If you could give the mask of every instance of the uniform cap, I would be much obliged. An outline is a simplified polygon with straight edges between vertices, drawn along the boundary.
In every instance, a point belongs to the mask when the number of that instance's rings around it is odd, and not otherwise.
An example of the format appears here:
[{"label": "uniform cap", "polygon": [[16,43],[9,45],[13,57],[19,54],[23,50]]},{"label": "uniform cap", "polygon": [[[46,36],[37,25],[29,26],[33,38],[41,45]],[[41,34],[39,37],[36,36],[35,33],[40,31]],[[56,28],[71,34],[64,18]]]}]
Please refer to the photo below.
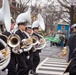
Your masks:
[{"label": "uniform cap", "polygon": [[76,24],[74,24],[70,27],[73,28],[75,28],[76,26]]},{"label": "uniform cap", "polygon": [[25,25],[25,22],[22,22],[18,23],[18,27],[20,25]]},{"label": "uniform cap", "polygon": [[38,21],[36,21],[32,24],[32,28],[38,28],[39,26],[39,25]]},{"label": "uniform cap", "polygon": [[28,25],[24,28],[27,29],[31,29],[32,28],[31,25]]},{"label": "uniform cap", "polygon": [[26,28],[31,28],[31,25],[27,25]]}]

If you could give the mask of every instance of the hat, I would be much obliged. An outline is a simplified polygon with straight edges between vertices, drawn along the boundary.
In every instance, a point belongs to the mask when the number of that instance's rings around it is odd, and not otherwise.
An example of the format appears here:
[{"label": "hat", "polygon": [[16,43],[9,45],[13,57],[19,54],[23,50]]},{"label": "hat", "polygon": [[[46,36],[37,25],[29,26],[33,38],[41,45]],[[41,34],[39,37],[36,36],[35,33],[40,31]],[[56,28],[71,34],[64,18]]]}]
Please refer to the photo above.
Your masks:
[{"label": "hat", "polygon": [[31,29],[32,28],[31,25],[27,25],[25,29]]},{"label": "hat", "polygon": [[75,28],[76,26],[76,24],[74,24],[70,27],[73,28]]},{"label": "hat", "polygon": [[38,21],[35,21],[32,25],[33,30],[34,28],[38,28],[39,26],[39,25]]},{"label": "hat", "polygon": [[26,25],[26,23],[25,22],[21,22],[17,24],[19,25],[17,26],[22,25]]}]

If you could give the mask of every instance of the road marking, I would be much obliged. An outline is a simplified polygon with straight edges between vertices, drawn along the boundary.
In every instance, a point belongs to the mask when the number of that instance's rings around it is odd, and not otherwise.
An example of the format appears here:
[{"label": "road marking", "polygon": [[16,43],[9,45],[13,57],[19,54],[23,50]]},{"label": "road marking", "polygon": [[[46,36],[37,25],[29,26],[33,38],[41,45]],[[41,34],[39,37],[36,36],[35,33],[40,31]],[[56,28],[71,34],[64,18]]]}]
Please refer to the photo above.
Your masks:
[{"label": "road marking", "polygon": [[66,68],[68,63],[67,63],[65,59],[57,58],[50,58],[48,57],[42,61],[38,66],[36,70],[36,73],[41,74],[45,74],[48,75],[46,74],[53,75],[63,75],[64,72]]}]

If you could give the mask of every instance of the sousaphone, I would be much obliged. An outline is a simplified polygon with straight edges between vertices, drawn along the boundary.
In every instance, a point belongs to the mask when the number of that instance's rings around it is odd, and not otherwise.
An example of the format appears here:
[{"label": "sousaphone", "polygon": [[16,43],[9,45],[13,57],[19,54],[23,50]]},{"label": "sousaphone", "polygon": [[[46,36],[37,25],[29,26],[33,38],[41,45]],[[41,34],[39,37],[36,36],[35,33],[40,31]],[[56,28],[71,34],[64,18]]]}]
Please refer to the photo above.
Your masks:
[{"label": "sousaphone", "polygon": [[31,23],[31,13],[30,15],[31,11],[31,8],[29,7],[27,11],[18,15],[16,19],[16,22],[17,24],[21,22],[25,22],[25,21],[29,23],[30,25]]},{"label": "sousaphone", "polygon": [[[18,28],[17,24],[21,22],[26,22],[30,24],[31,24],[31,13],[30,15],[31,11],[31,8],[29,7],[27,11],[18,15],[16,19],[16,24],[14,28],[14,30],[18,29]],[[21,46],[21,49],[24,49],[25,52],[30,50],[32,47],[31,41],[30,37],[26,39],[25,37],[26,41],[23,42],[23,46]],[[27,33],[26,35],[28,36]],[[21,42],[21,41],[20,40],[20,42]]]},{"label": "sousaphone", "polygon": [[[32,24],[32,28],[35,27],[39,27],[40,26],[42,30],[45,30],[45,26],[44,21],[41,15],[42,14],[38,14],[38,19]],[[38,34],[38,36],[42,37],[41,38],[39,41],[38,37],[36,41],[34,44],[35,46],[37,43],[36,49],[38,50],[44,48],[46,46],[46,42],[43,36]],[[34,37],[36,37],[35,35]]]},{"label": "sousaphone", "polygon": [[[6,68],[10,61],[10,56],[11,58],[10,54],[11,56],[10,52],[11,54],[10,49],[7,44],[7,37],[1,34],[0,35],[0,70],[4,70],[2,69]],[[10,30],[11,20],[10,9],[9,5],[8,0],[3,0],[2,8],[0,10],[0,20],[3,24],[4,23],[5,26],[7,31],[9,32]]]},{"label": "sousaphone", "polygon": [[[2,69],[6,68],[10,61],[11,55],[10,57],[11,53],[10,49],[7,45],[7,37],[5,35],[1,35],[0,33],[0,70],[4,70]],[[5,40],[5,41],[4,42],[4,40]]]}]

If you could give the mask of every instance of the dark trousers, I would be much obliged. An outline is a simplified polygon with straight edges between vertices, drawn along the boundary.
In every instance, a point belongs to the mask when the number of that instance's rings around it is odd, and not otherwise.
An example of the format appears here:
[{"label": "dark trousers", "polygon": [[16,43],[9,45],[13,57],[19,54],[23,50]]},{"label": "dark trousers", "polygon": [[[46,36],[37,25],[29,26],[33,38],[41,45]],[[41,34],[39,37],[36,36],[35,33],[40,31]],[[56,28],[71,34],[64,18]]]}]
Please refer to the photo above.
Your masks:
[{"label": "dark trousers", "polygon": [[28,70],[32,70],[33,66],[33,54],[31,53],[28,54],[29,58],[30,59],[26,58],[28,57],[26,56],[25,60],[28,67]]},{"label": "dark trousers", "polygon": [[36,67],[37,67],[40,61],[39,51],[35,51],[34,53],[33,51],[33,71],[36,71]]},{"label": "dark trousers", "polygon": [[72,56],[72,52],[70,51],[69,50],[68,58],[68,62],[71,60]]},{"label": "dark trousers", "polygon": [[16,55],[13,53],[11,53],[11,58],[9,63],[7,67],[8,71],[8,75],[17,75],[16,64],[17,60],[16,62]]},{"label": "dark trousers", "polygon": [[28,75],[28,68],[26,64],[25,57],[25,53],[20,53],[22,54],[17,55],[17,59],[18,67],[18,75]]},{"label": "dark trousers", "polygon": [[69,73],[69,75],[76,75],[76,71],[75,73]]}]

